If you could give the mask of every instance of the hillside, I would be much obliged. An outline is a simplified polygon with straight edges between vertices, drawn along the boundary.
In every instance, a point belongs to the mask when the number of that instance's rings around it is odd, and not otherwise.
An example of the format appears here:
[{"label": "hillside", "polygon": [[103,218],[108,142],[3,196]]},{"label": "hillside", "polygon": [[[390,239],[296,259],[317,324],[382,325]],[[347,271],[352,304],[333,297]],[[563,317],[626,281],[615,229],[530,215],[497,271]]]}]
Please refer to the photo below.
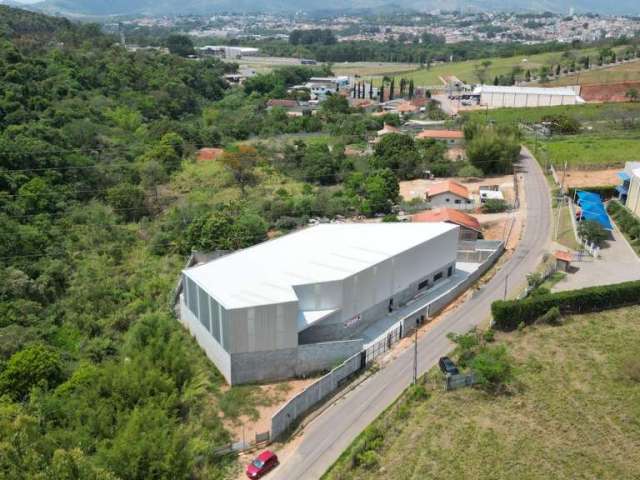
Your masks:
[{"label": "hillside", "polygon": [[405,395],[369,427],[352,445],[325,476],[325,480],[350,480],[376,478],[391,478],[398,480],[421,478],[444,479],[452,478],[533,479],[559,479],[592,478],[616,480],[638,478],[640,471],[640,364],[637,354],[637,345],[640,340],[639,306],[606,312],[572,317],[562,326],[530,326],[525,331],[496,335],[496,343],[505,345],[513,357],[515,378],[509,394],[491,394],[474,388],[444,393],[441,388],[428,388],[428,398]]},{"label": "hillside", "polygon": [[[109,15],[189,13],[207,13],[219,11],[253,12],[260,11],[296,11],[361,9],[402,8],[421,10],[440,9],[443,5],[435,0],[422,1],[414,0],[353,0],[347,3],[336,0],[332,0],[318,4],[313,4],[300,0],[261,0],[257,1],[245,0],[236,1],[226,0],[189,0],[182,2],[167,0],[156,1],[148,0],[116,0],[108,2],[97,0],[47,0],[34,6],[47,11],[81,15]],[[608,14],[637,14],[640,10],[635,0],[621,0],[617,2],[606,2],[602,0],[537,0],[533,2],[526,0],[458,0],[446,5],[449,10],[462,8],[469,10],[483,11],[492,10],[518,10],[549,11],[562,13],[573,7],[576,11],[593,12]]]},{"label": "hillside", "polygon": [[70,28],[72,24],[69,20],[62,18],[58,18],[4,5],[0,5],[0,36],[4,35],[10,37],[35,34],[52,34],[57,31]]}]

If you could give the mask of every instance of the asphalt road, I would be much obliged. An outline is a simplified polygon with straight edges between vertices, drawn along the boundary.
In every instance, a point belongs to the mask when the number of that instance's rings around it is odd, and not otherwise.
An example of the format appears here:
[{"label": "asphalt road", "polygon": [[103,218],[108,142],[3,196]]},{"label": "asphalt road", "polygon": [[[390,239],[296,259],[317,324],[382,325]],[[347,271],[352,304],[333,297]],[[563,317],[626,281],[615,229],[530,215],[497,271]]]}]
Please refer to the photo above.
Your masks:
[{"label": "asphalt road", "polygon": [[[319,479],[363,429],[399,396],[412,380],[413,360],[413,349],[406,349],[379,371],[347,394],[306,426],[302,439],[293,452],[281,458],[281,465],[267,478],[276,480]],[[495,275],[478,293],[448,315],[419,340],[419,373],[427,372],[438,360],[453,347],[445,335],[450,332],[462,333],[479,324],[489,316],[492,301],[503,298],[506,283],[509,295],[514,295],[521,291],[526,281],[526,274],[535,269],[550,241],[551,210],[549,189],[540,167],[528,151],[523,150],[521,161],[526,199],[526,222],[522,239],[512,257],[502,265]]]}]

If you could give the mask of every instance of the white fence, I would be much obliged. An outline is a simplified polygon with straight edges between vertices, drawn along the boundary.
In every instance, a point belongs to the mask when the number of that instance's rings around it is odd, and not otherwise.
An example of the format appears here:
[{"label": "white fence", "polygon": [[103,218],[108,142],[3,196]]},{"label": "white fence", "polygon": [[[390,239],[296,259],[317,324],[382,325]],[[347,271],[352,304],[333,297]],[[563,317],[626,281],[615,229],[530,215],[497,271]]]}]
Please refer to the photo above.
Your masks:
[{"label": "white fence", "polygon": [[568,197],[568,203],[570,211],[571,222],[576,240],[583,246],[585,251],[595,258],[599,258],[600,254],[600,248],[594,244],[586,241],[581,238],[578,232],[578,227],[577,223],[576,216],[575,206],[572,199]]}]

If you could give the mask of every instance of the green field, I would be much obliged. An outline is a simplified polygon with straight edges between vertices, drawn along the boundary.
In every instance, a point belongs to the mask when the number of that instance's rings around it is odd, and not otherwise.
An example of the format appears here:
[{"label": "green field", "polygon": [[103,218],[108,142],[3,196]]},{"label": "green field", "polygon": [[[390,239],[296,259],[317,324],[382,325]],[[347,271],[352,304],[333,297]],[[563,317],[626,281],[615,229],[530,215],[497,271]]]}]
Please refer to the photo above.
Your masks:
[{"label": "green field", "polygon": [[430,479],[474,479],[511,480],[640,479],[640,363],[637,347],[640,341],[640,306],[601,313],[570,317],[563,326],[528,326],[524,331],[497,335],[496,340],[507,345],[515,363],[515,385],[510,395],[493,395],[471,388],[448,392],[428,383],[428,399],[411,399],[405,394],[360,435],[325,476],[325,480],[349,480],[379,478],[399,480]]},{"label": "green field", "polygon": [[[560,214],[560,221],[558,225],[558,229],[556,241],[560,244],[565,246],[575,251],[580,250],[581,246],[576,239],[571,220],[571,212],[568,206],[562,206]],[[554,208],[554,222],[556,222],[558,211]],[[555,228],[555,223],[552,228]]]},{"label": "green field", "polygon": [[[441,77],[453,75],[469,83],[477,83],[478,79],[475,73],[474,66],[482,63],[482,59],[440,64],[433,66],[429,69],[424,68],[402,76],[408,79],[413,79],[417,85],[442,85]],[[536,70],[545,65],[553,65],[562,62],[562,52],[552,52],[527,56],[521,55],[510,57],[495,57],[487,59],[492,62],[487,72],[487,79],[493,80],[494,76],[509,74],[514,67],[520,67],[524,70]],[[584,49],[573,52],[578,56],[597,53],[595,49]]]},{"label": "green field", "polygon": [[569,85],[584,84],[604,84],[621,82],[626,81],[640,81],[640,61],[636,60],[635,61],[601,69],[597,69],[568,76],[549,82],[547,86]]},{"label": "green field", "polygon": [[581,122],[593,122],[615,120],[628,116],[640,115],[640,102],[634,103],[585,104],[579,105],[531,108],[505,108],[486,111],[478,111],[466,114],[472,118],[486,118],[499,124],[512,124],[523,123],[528,124],[537,123],[547,116],[564,114],[572,116]]},{"label": "green field", "polygon": [[640,158],[640,136],[626,137],[607,136],[598,134],[583,134],[574,136],[556,138],[541,143],[546,150],[549,160],[557,167],[563,166],[566,162],[569,168],[591,167],[596,165],[603,168],[623,166],[625,162]]}]

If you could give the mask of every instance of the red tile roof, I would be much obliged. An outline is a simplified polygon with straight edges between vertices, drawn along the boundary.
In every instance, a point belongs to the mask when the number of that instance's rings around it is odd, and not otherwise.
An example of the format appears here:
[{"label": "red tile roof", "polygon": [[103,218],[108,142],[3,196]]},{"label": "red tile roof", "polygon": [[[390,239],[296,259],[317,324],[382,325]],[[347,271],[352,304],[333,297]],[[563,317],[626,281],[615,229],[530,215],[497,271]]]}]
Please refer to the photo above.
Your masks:
[{"label": "red tile roof", "polygon": [[426,138],[443,139],[464,139],[464,132],[457,130],[424,130],[418,134],[417,137],[422,139]]},{"label": "red tile roof", "polygon": [[451,193],[465,199],[471,199],[469,191],[467,187],[461,184],[451,180],[435,183],[428,188],[426,194],[427,192],[428,197],[431,197],[445,193]]},{"label": "red tile roof", "polygon": [[215,160],[221,156],[224,152],[224,150],[220,148],[202,148],[198,151],[197,160],[200,161],[211,161]]},{"label": "red tile roof", "polygon": [[440,208],[418,214],[412,216],[412,222],[446,222],[455,224],[481,233],[481,227],[479,222],[475,217],[455,209],[447,208]]},{"label": "red tile roof", "polygon": [[555,257],[560,260],[569,263],[573,260],[572,255],[570,252],[562,251],[555,251],[554,254]]},{"label": "red tile roof", "polygon": [[267,103],[268,108],[269,107],[275,107],[294,108],[298,106],[298,102],[296,100],[286,99],[270,99]]},{"label": "red tile roof", "polygon": [[406,113],[407,112],[415,112],[418,108],[417,106],[409,102],[405,101],[406,102],[403,102],[397,106],[397,111]]}]

